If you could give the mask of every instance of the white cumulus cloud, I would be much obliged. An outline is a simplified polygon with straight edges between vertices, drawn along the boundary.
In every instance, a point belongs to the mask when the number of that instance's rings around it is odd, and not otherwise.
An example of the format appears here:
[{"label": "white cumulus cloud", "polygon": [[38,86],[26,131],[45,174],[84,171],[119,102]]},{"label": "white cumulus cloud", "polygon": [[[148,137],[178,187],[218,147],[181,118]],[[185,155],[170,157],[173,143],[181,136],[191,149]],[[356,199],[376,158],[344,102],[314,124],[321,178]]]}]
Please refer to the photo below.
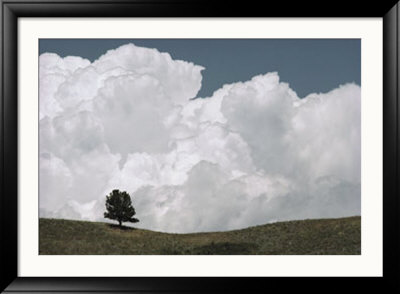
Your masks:
[{"label": "white cumulus cloud", "polygon": [[210,97],[193,99],[201,87],[203,67],[186,61],[173,60],[169,54],[153,49],[128,44],[109,51],[94,62],[78,57],[61,57],[51,53],[42,54],[39,59],[40,93],[40,216],[104,221],[103,217],[105,196],[113,189],[125,190],[130,193],[140,221],[134,226],[169,232],[190,232],[228,230],[282,220],[360,215],[361,187],[361,88],[354,84],[343,85],[327,93],[316,93],[300,99],[287,83],[281,82],[276,72],[256,76],[248,81],[225,85]]}]

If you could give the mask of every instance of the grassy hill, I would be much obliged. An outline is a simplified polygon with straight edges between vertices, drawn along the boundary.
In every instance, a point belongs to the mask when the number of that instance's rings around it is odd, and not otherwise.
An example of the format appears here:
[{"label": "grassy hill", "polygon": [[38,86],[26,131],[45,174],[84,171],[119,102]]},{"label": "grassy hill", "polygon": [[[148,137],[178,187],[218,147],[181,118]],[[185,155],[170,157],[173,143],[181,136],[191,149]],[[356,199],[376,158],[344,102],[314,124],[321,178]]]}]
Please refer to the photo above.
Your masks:
[{"label": "grassy hill", "polygon": [[39,219],[39,253],[46,255],[146,255],[176,255],[180,254],[199,255],[224,255],[228,254],[241,255],[319,255],[323,254],[332,255],[356,255],[361,253],[361,217],[350,217],[349,218],[309,220],[282,222],[251,227],[239,230],[220,232],[182,234],[172,234],[140,229],[126,228],[122,229],[106,223],[64,220],[60,219]]}]

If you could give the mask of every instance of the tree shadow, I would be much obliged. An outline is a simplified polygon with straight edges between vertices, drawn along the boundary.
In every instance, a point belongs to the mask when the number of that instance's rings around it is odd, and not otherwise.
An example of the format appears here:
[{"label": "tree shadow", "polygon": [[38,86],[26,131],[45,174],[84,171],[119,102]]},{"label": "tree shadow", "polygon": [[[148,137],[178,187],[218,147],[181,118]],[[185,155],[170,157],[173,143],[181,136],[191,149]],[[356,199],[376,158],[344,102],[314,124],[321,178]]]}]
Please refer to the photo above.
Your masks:
[{"label": "tree shadow", "polygon": [[116,224],[108,224],[108,225],[110,228],[119,230],[124,231],[132,231],[137,230],[136,228],[124,226],[122,226],[124,225],[120,226]]}]

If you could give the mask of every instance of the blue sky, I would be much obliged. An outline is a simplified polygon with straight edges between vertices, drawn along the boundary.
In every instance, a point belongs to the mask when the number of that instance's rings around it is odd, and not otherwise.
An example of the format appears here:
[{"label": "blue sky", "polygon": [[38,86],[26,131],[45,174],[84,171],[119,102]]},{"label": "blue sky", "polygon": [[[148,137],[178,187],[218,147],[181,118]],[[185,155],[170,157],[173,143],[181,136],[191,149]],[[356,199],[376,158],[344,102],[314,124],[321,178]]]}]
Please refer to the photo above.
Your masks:
[{"label": "blue sky", "polygon": [[291,88],[301,97],[314,93],[327,92],[342,84],[354,82],[360,86],[361,80],[361,40],[357,39],[41,39],[39,43],[39,53],[52,52],[64,57],[70,55],[83,57],[93,61],[110,49],[114,49],[129,42],[142,47],[156,48],[162,52],[168,52],[173,58],[188,61],[204,66],[202,86],[197,97],[207,97],[224,84],[249,80],[255,75],[275,71],[279,73],[281,81],[289,83]]}]

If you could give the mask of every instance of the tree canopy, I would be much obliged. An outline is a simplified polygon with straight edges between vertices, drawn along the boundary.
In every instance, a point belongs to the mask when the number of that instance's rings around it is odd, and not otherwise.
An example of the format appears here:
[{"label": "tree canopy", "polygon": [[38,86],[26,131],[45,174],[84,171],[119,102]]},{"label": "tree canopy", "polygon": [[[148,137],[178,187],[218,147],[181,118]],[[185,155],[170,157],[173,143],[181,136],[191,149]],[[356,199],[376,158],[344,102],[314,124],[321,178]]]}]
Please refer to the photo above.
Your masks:
[{"label": "tree canopy", "polygon": [[127,222],[136,223],[140,221],[133,217],[136,213],[132,203],[130,195],[127,192],[116,189],[106,196],[106,211],[103,217],[118,221],[120,228],[123,222]]}]

